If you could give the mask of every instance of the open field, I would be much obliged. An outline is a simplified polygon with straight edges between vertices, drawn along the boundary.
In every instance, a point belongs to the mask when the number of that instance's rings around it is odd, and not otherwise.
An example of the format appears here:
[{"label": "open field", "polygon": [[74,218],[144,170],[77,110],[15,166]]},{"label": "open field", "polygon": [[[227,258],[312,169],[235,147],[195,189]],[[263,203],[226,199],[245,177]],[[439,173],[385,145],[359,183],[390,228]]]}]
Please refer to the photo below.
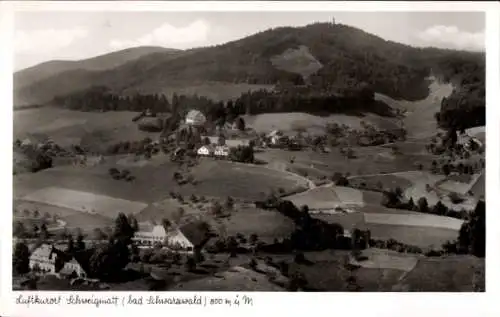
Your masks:
[{"label": "open field", "polygon": [[376,94],[376,99],[381,100],[395,108],[403,109],[406,110],[406,115],[404,121],[404,126],[408,133],[408,138],[415,139],[426,139],[431,137],[439,130],[437,126],[434,114],[440,111],[442,97],[449,97],[454,88],[452,84],[444,84],[439,82],[434,78],[428,78],[432,81],[429,87],[430,92],[427,98],[415,102],[395,100],[387,96],[379,94]]},{"label": "open field", "polygon": [[102,112],[83,112],[51,107],[45,107],[41,108],[14,111],[14,139],[18,138],[21,139],[31,136],[37,136],[38,138],[49,137],[58,144],[64,146],[68,146],[74,144],[80,144],[85,146],[89,146],[93,149],[99,149],[119,141],[126,141],[141,140],[148,136],[152,137],[158,134],[140,131],[132,119],[138,113],[127,111]]},{"label": "open field", "polygon": [[65,227],[70,231],[74,231],[78,228],[82,229],[83,232],[88,235],[92,234],[92,230],[96,228],[103,228],[107,226],[112,226],[114,222],[114,219],[103,215],[80,212],[74,209],[66,208],[42,203],[28,202],[15,199],[14,204],[21,212],[25,209],[32,211],[36,209],[40,212],[40,215],[47,213],[51,216],[56,216],[63,224],[63,228],[58,225],[51,225],[47,228],[53,233],[57,233]]},{"label": "open field", "polygon": [[[355,228],[366,230],[370,230],[372,238],[387,240],[391,238],[406,244],[427,248],[432,246],[439,249],[443,243],[454,240],[458,238],[458,229],[450,229],[446,227],[436,227],[434,223],[426,223],[419,218],[426,219],[427,214],[419,214],[415,212],[384,208],[386,209],[372,210],[376,212],[369,213],[365,211],[363,212],[324,214],[325,213],[313,214],[311,216],[329,223],[336,223],[341,225],[345,229],[351,230]],[[447,220],[446,216],[444,220],[436,219],[438,221],[443,222]],[[362,209],[363,210],[370,208],[371,207],[367,206]],[[394,219],[402,221],[397,223]]]},{"label": "open field", "polygon": [[290,72],[299,74],[306,78],[312,74],[316,72],[323,67],[323,66],[310,52],[308,47],[303,45],[296,49],[288,49],[280,55],[277,55],[271,58],[271,61],[274,67]]},{"label": "open field", "polygon": [[470,256],[451,256],[444,258],[421,258],[415,268],[399,283],[394,288],[395,291],[423,291],[434,292],[441,291],[470,292],[478,290],[474,288],[485,289],[485,264],[484,260]]},{"label": "open field", "polygon": [[[108,168],[118,166],[110,161],[100,165],[84,168],[68,166],[45,170],[38,173],[27,175],[15,175],[14,180],[14,197],[22,197],[38,190],[58,184],[58,187],[121,199],[146,203],[151,203],[167,198],[169,191],[176,191],[185,196],[192,194],[224,198],[228,196],[250,200],[261,199],[273,190],[283,189],[284,193],[293,192],[308,185],[305,180],[290,173],[282,172],[259,166],[240,164],[225,161],[207,160],[201,160],[199,164],[192,169],[191,174],[197,182],[197,185],[188,184],[181,186],[173,179],[173,173],[178,170],[178,165],[171,162],[128,168],[136,178],[133,182],[112,179],[109,175]],[[119,170],[124,167],[118,165]]]},{"label": "open field", "polygon": [[372,189],[394,189],[398,187],[404,190],[412,186],[412,182],[404,178],[396,176],[392,174],[385,175],[363,176],[354,176],[349,178],[349,185],[360,185],[365,184],[366,188]]},{"label": "open field", "polygon": [[297,206],[307,205],[312,210],[333,209],[337,207],[343,207],[347,208],[352,207],[360,207],[364,206],[363,193],[356,189],[347,187],[333,186],[321,186],[296,195],[288,196],[286,199],[291,201]]},{"label": "open field", "polygon": [[341,125],[344,124],[353,129],[362,129],[361,121],[363,121],[376,127],[383,130],[387,130],[394,129],[399,127],[397,121],[394,119],[387,118],[372,114],[366,114],[363,116],[353,116],[341,114],[330,115],[325,117],[298,112],[287,112],[285,113],[270,113],[254,115],[247,115],[244,118],[248,126],[252,127],[256,132],[270,132],[274,130],[279,130],[288,133],[294,133],[300,129],[304,129],[308,132],[314,134],[324,134],[325,128],[328,124],[336,123]]},{"label": "open field", "polygon": [[186,282],[180,283],[169,289],[169,291],[239,291],[262,291],[273,292],[284,291],[283,288],[269,281],[267,276],[256,272],[252,270],[241,267],[233,267],[223,273],[218,273],[214,276],[207,277]]},{"label": "open field", "polygon": [[409,272],[414,269],[418,261],[418,257],[415,255],[406,255],[390,250],[378,249],[373,248],[367,249],[362,252],[364,257],[365,255],[369,259],[358,262],[351,258],[351,263],[359,265],[364,268],[383,269],[395,269],[407,272]]},{"label": "open field", "polygon": [[348,173],[352,175],[368,175],[384,173],[388,173],[405,172],[409,170],[416,170],[418,165],[430,166],[434,157],[430,155],[414,155],[396,156],[390,159],[378,156],[380,155],[379,147],[352,147],[357,158],[349,159],[340,154],[338,148],[333,148],[331,153],[321,153],[310,151],[296,151],[292,152],[278,149],[266,149],[266,151],[255,154],[255,157],[266,162],[272,162],[276,161],[290,164],[290,159],[294,157],[294,165],[296,163],[314,168],[331,177],[335,172]]},{"label": "open field", "polygon": [[[190,201],[190,197],[184,197],[184,204],[175,199],[169,198],[156,202],[151,204],[136,215],[136,218],[141,222],[152,221],[159,223],[164,219],[168,219],[177,222],[184,222],[193,219],[203,217],[208,214],[211,203],[209,202],[203,202],[194,203]],[[183,212],[180,212],[181,208]]]},{"label": "open field", "polygon": [[430,215],[428,214],[409,214],[405,215],[399,214],[368,213],[365,216],[365,222],[368,224],[382,224],[400,226],[398,225],[407,226],[412,226],[434,228],[441,228],[453,230],[459,230],[463,222],[462,220],[448,217]]},{"label": "open field", "polygon": [[275,170],[260,166],[248,165],[228,162],[226,161],[202,160],[200,164],[193,168],[193,173],[196,179],[199,183],[196,187],[197,193],[209,196],[220,197],[231,196],[246,199],[261,199],[263,194],[267,194],[273,190],[283,189],[284,193],[296,191],[299,188],[307,188],[308,186],[305,180],[292,174]]},{"label": "open field", "polygon": [[238,233],[243,234],[247,238],[253,234],[257,235],[260,241],[271,243],[276,239],[290,238],[291,233],[295,230],[295,225],[293,221],[276,211],[267,210],[263,210],[251,207],[252,208],[243,208],[230,213],[230,216],[219,220],[219,225],[224,226],[227,236],[234,236]]},{"label": "open field", "polygon": [[95,213],[105,215],[111,218],[113,218],[117,216],[119,212],[123,212],[126,214],[134,214],[145,208],[147,204],[143,203],[114,198],[97,194],[54,187],[48,187],[32,193],[23,197],[23,200],[42,203],[75,210],[86,213]]},{"label": "open field", "polygon": [[369,224],[365,224],[366,229],[370,229],[372,238],[387,240],[391,238],[403,243],[416,246],[423,248],[427,248],[432,247],[436,249],[440,249],[442,245],[448,241],[452,241],[458,239],[458,231],[449,229],[428,227],[422,227],[398,225],[380,224],[371,223]]}]

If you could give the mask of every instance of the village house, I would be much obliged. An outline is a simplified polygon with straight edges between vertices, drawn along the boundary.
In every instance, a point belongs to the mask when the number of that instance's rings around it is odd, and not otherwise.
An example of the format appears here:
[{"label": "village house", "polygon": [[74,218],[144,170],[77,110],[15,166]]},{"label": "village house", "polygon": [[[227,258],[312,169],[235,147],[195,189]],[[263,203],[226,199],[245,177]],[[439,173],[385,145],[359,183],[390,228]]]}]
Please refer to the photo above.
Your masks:
[{"label": "village house", "polygon": [[58,255],[56,249],[51,245],[46,244],[42,244],[42,245],[34,250],[30,256],[29,261],[29,266],[30,270],[39,270],[40,272],[47,273],[55,274],[57,270],[56,265]]},{"label": "village house", "polygon": [[162,244],[166,242],[165,241],[167,234],[165,227],[162,225],[155,225],[151,231],[139,231],[134,234],[133,241],[142,246],[154,246],[157,242]]},{"label": "village house", "polygon": [[229,147],[227,146],[217,146],[214,152],[215,156],[220,157],[225,157],[229,156]]},{"label": "village house", "polygon": [[77,277],[81,278],[85,278],[87,275],[85,271],[77,260],[73,257],[71,260],[66,262],[61,270],[58,272],[60,276]]},{"label": "village house", "polygon": [[205,156],[209,156],[214,154],[214,150],[213,146],[209,145],[203,145],[205,146],[201,146],[197,151],[197,154],[200,155]]},{"label": "village house", "polygon": [[209,238],[209,229],[203,226],[201,222],[196,221],[180,226],[172,226],[166,229],[164,225],[155,225],[151,231],[139,231],[134,235],[133,240],[142,247],[152,247],[158,243],[164,246],[177,251],[193,252],[196,248],[201,249]]}]

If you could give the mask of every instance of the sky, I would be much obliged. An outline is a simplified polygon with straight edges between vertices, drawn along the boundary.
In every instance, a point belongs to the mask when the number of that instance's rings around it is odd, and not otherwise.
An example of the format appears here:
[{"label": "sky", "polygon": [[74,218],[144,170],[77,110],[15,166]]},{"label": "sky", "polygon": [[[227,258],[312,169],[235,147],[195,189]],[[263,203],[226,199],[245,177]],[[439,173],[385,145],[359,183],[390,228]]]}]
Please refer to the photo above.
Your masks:
[{"label": "sky", "polygon": [[220,44],[247,36],[273,27],[284,26],[302,26],[315,22],[330,22],[334,17],[336,22],[353,26],[386,39],[415,46],[430,46],[445,48],[484,51],[485,27],[485,14],[480,12],[283,12],[92,12],[35,11],[15,13],[14,69],[18,70],[51,60],[76,60],[88,58],[118,50],[138,46],[158,46],[181,49]]}]

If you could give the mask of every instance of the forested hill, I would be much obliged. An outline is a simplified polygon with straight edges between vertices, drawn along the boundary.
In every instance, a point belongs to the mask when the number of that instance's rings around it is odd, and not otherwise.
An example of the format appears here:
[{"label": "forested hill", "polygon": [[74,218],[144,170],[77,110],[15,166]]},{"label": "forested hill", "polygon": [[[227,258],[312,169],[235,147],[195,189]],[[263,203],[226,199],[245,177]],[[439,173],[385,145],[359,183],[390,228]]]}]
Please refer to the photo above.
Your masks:
[{"label": "forested hill", "polygon": [[167,54],[179,51],[177,50],[160,47],[143,46],[145,47],[139,47],[126,49],[95,57],[77,61],[61,60],[55,60],[46,62],[35,66],[20,70],[14,74],[14,85],[17,89],[34,84],[36,82],[61,73],[79,69],[89,71],[100,71],[112,69],[149,54],[162,52]]},{"label": "forested hill", "polygon": [[[368,85],[372,90],[399,99],[411,100],[424,99],[428,94],[428,84],[425,80],[430,73],[443,80],[453,82],[457,89],[455,95],[462,95],[458,102],[452,97],[446,103],[446,109],[455,109],[458,104],[484,108],[485,54],[426,48],[417,48],[389,41],[350,26],[327,23],[317,23],[302,27],[282,27],[268,30],[239,40],[216,46],[190,50],[167,57],[164,52],[148,55],[110,70],[98,71],[76,70],[57,74],[16,91],[15,97],[29,103],[48,103],[57,95],[65,95],[94,86],[109,87],[116,95],[133,94],[145,90],[149,93],[163,93],[166,86],[187,86],[206,82],[260,84],[278,84],[301,85],[305,83],[323,92]],[[286,54],[293,57],[285,59],[287,63],[280,62],[280,57]]]}]

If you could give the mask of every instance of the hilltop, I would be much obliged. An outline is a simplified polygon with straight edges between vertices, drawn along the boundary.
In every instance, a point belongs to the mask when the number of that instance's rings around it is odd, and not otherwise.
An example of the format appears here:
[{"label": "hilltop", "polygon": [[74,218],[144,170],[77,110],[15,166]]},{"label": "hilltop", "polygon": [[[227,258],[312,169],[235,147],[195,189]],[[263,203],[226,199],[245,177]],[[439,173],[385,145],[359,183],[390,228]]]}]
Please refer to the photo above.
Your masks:
[{"label": "hilltop", "polygon": [[[68,76],[75,74],[92,74],[116,68],[126,64],[132,64],[142,57],[150,55],[154,55],[160,53],[161,55],[168,56],[181,52],[180,50],[158,47],[143,46],[143,47],[130,48],[86,59],[73,61],[65,60],[55,60],[42,63],[19,71],[14,74],[14,86],[16,91],[28,91],[39,85],[41,81],[48,80],[49,83],[51,78],[64,73]],[[24,99],[22,96],[17,102],[24,104]],[[77,86],[81,83],[77,82],[72,85]],[[73,86],[70,84],[68,88],[71,90]],[[35,99],[35,104],[39,101]],[[89,81],[92,78],[88,77]]]}]

